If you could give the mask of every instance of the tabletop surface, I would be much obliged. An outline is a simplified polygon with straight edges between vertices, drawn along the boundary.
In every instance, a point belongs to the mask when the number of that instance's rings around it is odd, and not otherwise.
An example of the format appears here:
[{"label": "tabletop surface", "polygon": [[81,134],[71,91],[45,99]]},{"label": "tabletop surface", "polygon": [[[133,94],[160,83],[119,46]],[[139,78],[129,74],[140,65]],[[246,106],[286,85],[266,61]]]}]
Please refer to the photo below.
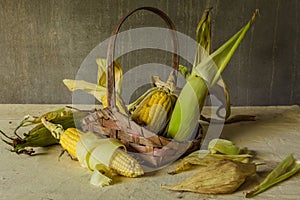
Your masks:
[{"label": "tabletop surface", "polygon": [[[192,200],[207,199],[243,199],[243,192],[252,188],[251,184],[244,184],[237,191],[232,194],[226,195],[208,195],[186,192],[177,192],[161,189],[160,185],[172,185],[198,171],[194,170],[170,176],[167,172],[173,170],[178,162],[176,162],[164,168],[157,171],[148,173],[140,178],[134,178],[116,177],[113,185],[101,188],[94,186],[89,183],[91,172],[86,169],[81,167],[79,163],[70,159],[67,155],[59,156],[61,149],[59,145],[35,149],[38,154],[34,156],[22,155],[18,155],[9,151],[9,146],[3,142],[0,142],[0,199],[6,200],[15,199],[51,199],[55,200],[66,199],[145,199],[187,199]],[[300,159],[300,106],[257,107],[234,107],[232,111],[233,115],[238,114],[248,114],[256,116],[256,121],[244,122],[239,122],[231,124],[226,124],[223,128],[220,137],[231,140],[239,147],[247,147],[256,153],[256,159],[265,163],[265,165],[259,167],[256,174],[255,180],[260,180],[273,168],[290,153],[294,154],[295,158]],[[37,115],[63,107],[65,105],[37,105],[33,104],[19,105],[4,104],[0,106],[0,129],[8,134],[12,134],[13,130],[23,118],[26,114]],[[252,199],[299,199],[300,191],[300,174],[298,173],[293,177],[277,185]],[[205,128],[209,127],[206,123]]]}]

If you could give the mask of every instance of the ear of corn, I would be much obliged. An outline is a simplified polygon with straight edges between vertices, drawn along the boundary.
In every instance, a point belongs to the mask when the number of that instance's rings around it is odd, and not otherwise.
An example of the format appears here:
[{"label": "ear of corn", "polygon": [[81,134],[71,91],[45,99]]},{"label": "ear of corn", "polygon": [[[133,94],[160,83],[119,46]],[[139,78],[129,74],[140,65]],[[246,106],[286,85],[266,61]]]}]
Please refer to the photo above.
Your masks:
[{"label": "ear of corn", "polygon": [[75,158],[77,157],[76,152],[76,147],[79,140],[80,136],[84,134],[84,133],[75,128],[68,128],[67,130],[62,133],[60,139],[60,143],[63,148],[64,149],[69,153]]},{"label": "ear of corn", "polygon": [[157,134],[163,134],[165,131],[167,126],[173,109],[176,101],[177,97],[174,93],[175,88],[174,77],[173,71],[171,72],[167,81],[165,82],[161,81],[158,77],[154,76],[153,79],[155,87],[153,87],[148,90],[135,101],[128,106],[128,109],[131,113],[131,117],[135,122],[153,132]]},{"label": "ear of corn", "polygon": [[[129,177],[136,177],[142,175],[144,173],[139,164],[136,160],[125,152],[119,148],[126,148],[119,140],[111,138],[101,138],[97,136],[93,133],[84,133],[79,130],[75,128],[69,128],[65,130],[58,124],[54,124],[45,120],[45,118],[42,118],[42,122],[47,129],[58,139],[60,139],[60,143],[63,148],[75,158],[77,158],[81,165],[88,168],[92,170],[96,170],[98,165],[102,164],[116,172],[121,175]],[[96,174],[95,176],[99,178]]]},{"label": "ear of corn", "polygon": [[105,139],[97,137],[94,133],[84,133],[74,128],[70,128],[62,133],[60,143],[64,149],[68,151],[71,155],[78,159],[81,164],[86,167],[92,170],[95,170],[99,164],[102,164],[119,174],[128,177],[135,177],[143,175],[143,171],[137,161],[127,153],[119,148],[125,146],[117,140],[109,138]]},{"label": "ear of corn", "polygon": [[110,159],[109,167],[112,169],[117,173],[124,176],[129,177],[136,177],[144,174],[140,166],[136,160],[134,159],[128,154],[119,148],[114,151],[113,156],[112,154],[113,159]]},{"label": "ear of corn", "polygon": [[[176,134],[176,139],[182,141],[191,139],[196,132],[194,131],[198,129],[198,120],[200,116],[201,109],[203,106],[208,93],[207,87],[204,80],[192,71],[186,78],[187,82],[178,98],[178,102],[175,106],[176,112],[174,115],[172,113],[172,120],[169,125],[167,133],[167,137],[175,138]],[[211,42],[210,41],[211,36],[210,21],[210,17],[209,13],[210,9],[206,9],[203,14],[196,31],[197,49],[195,58],[194,67],[201,62],[203,58],[207,57],[210,51]],[[177,122],[186,122],[186,124],[176,123]],[[189,114],[182,114],[188,110]]]},{"label": "ear of corn", "polygon": [[187,80],[187,82],[182,90],[178,98],[173,111],[171,117],[169,124],[168,123],[167,137],[173,138],[179,141],[186,141],[192,139],[199,125],[198,122],[201,110],[199,109],[203,107],[208,92],[206,84],[204,80],[200,77],[195,75],[191,75]]},{"label": "ear of corn", "polygon": [[[88,113],[84,112],[74,112],[70,110],[66,109],[61,109],[49,112],[48,112],[38,117],[32,117],[28,115],[25,117],[14,131],[15,137],[11,137],[7,135],[1,131],[0,132],[6,139],[6,141],[0,137],[4,142],[13,147],[12,152],[13,152],[31,155],[35,152],[32,148],[28,149],[26,147],[43,147],[55,144],[59,142],[58,138],[53,135],[45,126],[45,125],[41,123],[43,118],[49,120],[54,123],[58,123],[65,128],[74,127],[77,120],[83,117]],[[23,137],[19,136],[17,132],[19,129],[23,128],[34,125],[36,125],[32,129],[25,133]]]},{"label": "ear of corn", "polygon": [[206,98],[209,86],[210,88],[219,78],[221,73],[225,68],[230,59],[240,43],[249,29],[254,19],[257,12],[256,10],[251,20],[243,28],[224,44],[218,49],[208,57],[201,60],[201,63],[196,66],[194,66],[192,74],[188,79],[179,96],[172,114],[169,124],[167,132],[167,136],[175,139],[179,141],[184,141],[192,139],[195,129],[198,125],[198,119]]},{"label": "ear of corn", "polygon": [[163,132],[169,120],[176,98],[173,94],[166,90],[161,88],[157,88],[144,97],[144,98],[139,104],[136,109],[132,112],[131,118],[137,123],[142,126],[143,126],[157,134]]}]

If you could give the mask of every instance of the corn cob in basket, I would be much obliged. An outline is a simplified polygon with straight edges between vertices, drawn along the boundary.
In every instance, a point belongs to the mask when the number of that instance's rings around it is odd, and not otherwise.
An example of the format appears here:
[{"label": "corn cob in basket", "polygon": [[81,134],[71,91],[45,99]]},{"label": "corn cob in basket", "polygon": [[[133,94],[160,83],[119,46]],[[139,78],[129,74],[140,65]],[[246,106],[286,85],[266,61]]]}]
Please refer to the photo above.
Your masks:
[{"label": "corn cob in basket", "polygon": [[169,77],[166,83],[162,81],[156,76],[153,77],[153,81],[155,86],[146,91],[146,92],[135,101],[128,106],[129,113],[131,114],[131,119],[140,125],[157,134],[162,134],[165,130],[168,123],[176,101],[177,97],[174,92],[175,90],[175,81],[173,72],[171,72]]}]

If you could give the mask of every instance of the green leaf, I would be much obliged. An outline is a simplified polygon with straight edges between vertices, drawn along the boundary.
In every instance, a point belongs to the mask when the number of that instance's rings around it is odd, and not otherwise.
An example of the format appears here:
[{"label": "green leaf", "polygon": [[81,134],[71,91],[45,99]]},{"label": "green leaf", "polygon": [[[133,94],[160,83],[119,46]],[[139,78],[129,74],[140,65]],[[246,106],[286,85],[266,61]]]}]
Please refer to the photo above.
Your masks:
[{"label": "green leaf", "polygon": [[279,164],[278,164],[276,168],[272,170],[270,174],[266,177],[264,181],[252,190],[248,192],[244,193],[246,198],[250,198],[256,196],[256,195],[265,191],[276,184],[285,180],[296,174],[296,173],[300,171],[300,163],[292,156],[294,155],[289,155]]},{"label": "green leaf", "polygon": [[225,43],[209,56],[203,59],[201,63],[196,66],[195,66],[193,71],[203,78],[203,79],[207,81],[208,85],[210,86],[214,85],[217,81],[236,50],[239,45],[253,22],[257,13],[258,13],[258,10],[256,10],[253,15],[249,22],[238,32],[233,36]]},{"label": "green leaf", "polygon": [[228,140],[222,139],[214,139],[212,140],[211,140],[208,146],[208,150],[212,153],[211,154],[219,153],[217,152],[227,155],[238,155],[239,153],[239,149],[238,147],[234,145],[234,143]]}]

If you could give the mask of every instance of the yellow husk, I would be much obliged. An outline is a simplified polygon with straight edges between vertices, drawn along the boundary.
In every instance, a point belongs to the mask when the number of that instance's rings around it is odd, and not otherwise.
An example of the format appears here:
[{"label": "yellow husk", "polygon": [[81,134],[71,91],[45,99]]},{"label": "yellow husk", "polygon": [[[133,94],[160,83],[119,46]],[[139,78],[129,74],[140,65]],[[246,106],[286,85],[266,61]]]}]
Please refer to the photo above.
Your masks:
[{"label": "yellow husk", "polygon": [[256,173],[256,168],[255,164],[251,163],[242,163],[237,161],[227,160],[220,160],[200,169],[197,173],[190,177],[174,185],[170,186],[162,186],[162,188],[178,191],[187,191],[200,193],[207,194],[226,194],[234,192],[244,182],[246,178]]},{"label": "yellow husk", "polygon": [[250,158],[253,156],[249,154],[239,154],[239,150],[241,149],[236,146],[230,141],[222,139],[213,139],[208,145],[209,150],[201,150],[195,151],[190,154],[181,160],[181,162],[179,163],[174,171],[169,172],[169,174],[176,174],[187,170],[192,168],[194,166],[200,166],[198,167],[208,166],[209,164],[217,162],[217,161],[226,159],[227,160],[231,160],[238,161],[244,163],[248,163]]}]

